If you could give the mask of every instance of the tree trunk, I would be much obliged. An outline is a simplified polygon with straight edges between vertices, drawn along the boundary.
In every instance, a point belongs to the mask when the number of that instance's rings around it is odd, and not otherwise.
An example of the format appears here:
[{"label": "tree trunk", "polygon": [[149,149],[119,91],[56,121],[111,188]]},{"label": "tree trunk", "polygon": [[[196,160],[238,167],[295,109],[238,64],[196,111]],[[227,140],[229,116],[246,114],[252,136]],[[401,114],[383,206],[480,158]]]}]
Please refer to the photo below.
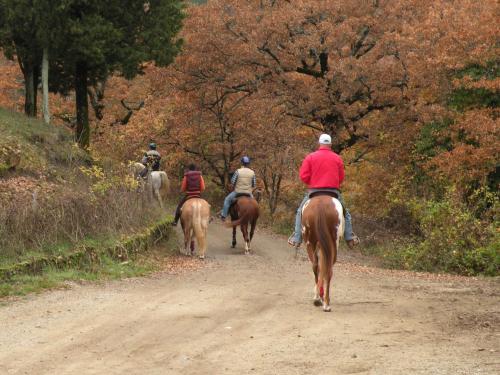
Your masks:
[{"label": "tree trunk", "polygon": [[43,48],[42,69],[42,109],[44,121],[47,125],[50,123],[49,100],[48,95],[49,94],[48,87],[49,63],[49,57],[48,48]]},{"label": "tree trunk", "polygon": [[31,64],[25,64],[24,67],[25,93],[25,101],[24,110],[26,115],[32,117],[36,117],[37,113],[37,104],[36,102],[37,98],[36,94],[37,88],[37,81],[34,80],[38,78],[38,75],[35,71],[35,67]]},{"label": "tree trunk", "polygon": [[76,134],[76,140],[82,148],[87,148],[90,143],[90,131],[88,111],[87,82],[88,69],[85,62],[80,61],[76,63],[75,82],[76,104],[77,119]]}]

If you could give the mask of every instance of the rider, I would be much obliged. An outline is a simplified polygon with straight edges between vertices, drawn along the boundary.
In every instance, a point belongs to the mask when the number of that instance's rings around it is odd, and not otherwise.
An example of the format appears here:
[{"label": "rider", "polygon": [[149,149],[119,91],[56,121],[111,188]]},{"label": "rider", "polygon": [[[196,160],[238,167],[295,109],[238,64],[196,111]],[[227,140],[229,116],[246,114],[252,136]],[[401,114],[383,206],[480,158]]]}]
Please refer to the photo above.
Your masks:
[{"label": "rider", "polygon": [[340,191],[340,186],[344,178],[344,167],[343,162],[340,156],[331,150],[331,137],[327,134],[322,134],[319,139],[320,146],[318,150],[306,156],[300,168],[300,177],[303,182],[308,185],[308,190],[296,213],[295,228],[294,232],[287,241],[291,246],[298,247],[302,241],[302,228],[301,219],[303,206],[309,198],[309,194],[320,191],[330,191],[336,193],[344,209],[345,223],[344,237],[350,249],[359,243],[359,238],[353,233],[350,213],[345,206]]},{"label": "rider", "polygon": [[149,143],[149,150],[144,155],[141,162],[146,168],[143,169],[140,174],[141,177],[144,178],[146,177],[149,170],[158,171],[160,167],[160,163],[161,157],[160,153],[156,150],[157,148],[156,143]]},{"label": "rider", "polygon": [[220,217],[223,221],[227,217],[231,205],[235,198],[237,194],[248,194],[253,198],[252,192],[256,185],[256,176],[254,171],[249,168],[250,162],[250,158],[247,156],[242,156],[241,161],[242,167],[235,171],[231,179],[231,183],[233,187],[233,191],[225,198],[222,211]]},{"label": "rider", "polygon": [[176,226],[181,215],[181,209],[183,205],[188,199],[200,196],[201,192],[205,190],[205,183],[200,171],[197,171],[195,164],[191,163],[188,167],[188,171],[184,175],[181,186],[181,192],[185,193],[178,205],[175,212],[175,217],[172,225]]}]

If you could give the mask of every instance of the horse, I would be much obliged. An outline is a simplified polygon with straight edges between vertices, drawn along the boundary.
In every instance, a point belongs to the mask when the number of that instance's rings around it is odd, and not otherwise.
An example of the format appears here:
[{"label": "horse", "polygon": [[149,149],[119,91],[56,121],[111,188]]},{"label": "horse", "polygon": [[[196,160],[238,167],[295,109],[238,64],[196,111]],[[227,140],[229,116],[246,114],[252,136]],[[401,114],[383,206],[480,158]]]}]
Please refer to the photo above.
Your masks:
[{"label": "horse", "polygon": [[[166,195],[170,187],[170,183],[167,174],[163,171],[152,171],[147,174],[146,188],[146,192],[153,195],[158,201],[161,208],[163,208],[163,199]],[[140,175],[142,171],[146,168],[142,163],[134,162],[130,164],[130,169],[136,181],[141,179]]]},{"label": "horse", "polygon": [[[257,200],[247,195],[243,195],[236,198],[236,202],[231,207],[229,212],[231,217],[231,222],[227,225],[233,228],[232,237],[232,243],[231,247],[235,249],[236,243],[236,227],[239,225],[245,242],[245,253],[247,256],[250,252],[250,243],[253,237],[255,231],[257,220],[259,216],[259,206]],[[250,224],[250,236],[248,232],[248,224]]]},{"label": "horse", "polygon": [[330,282],[332,277],[333,267],[337,259],[337,254],[340,239],[343,235],[344,229],[344,223],[343,208],[339,200],[334,197],[326,195],[320,195],[313,197],[305,203],[302,212],[302,230],[304,242],[306,245],[308,256],[312,264],[315,280],[314,305],[319,306],[323,305],[323,310],[327,312],[331,311],[330,304]]},{"label": "horse", "polygon": [[196,238],[198,249],[200,259],[204,259],[207,246],[207,242],[206,238],[208,225],[210,217],[210,205],[204,199],[198,198],[191,198],[186,201],[182,207],[181,218],[180,218],[184,236],[184,243],[185,253],[188,255],[193,255],[194,251],[194,240],[192,239],[193,233]]}]

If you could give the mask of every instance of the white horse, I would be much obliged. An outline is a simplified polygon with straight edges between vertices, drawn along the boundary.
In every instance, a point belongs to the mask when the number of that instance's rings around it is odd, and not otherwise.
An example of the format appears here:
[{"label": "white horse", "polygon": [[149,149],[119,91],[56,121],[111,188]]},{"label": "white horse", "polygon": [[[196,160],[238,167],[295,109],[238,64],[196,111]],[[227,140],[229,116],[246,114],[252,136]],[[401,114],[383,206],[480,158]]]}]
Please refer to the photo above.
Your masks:
[{"label": "white horse", "polygon": [[[169,180],[167,174],[163,171],[153,171],[148,173],[145,190],[148,194],[152,194],[158,201],[161,208],[163,208],[163,200],[169,190],[170,186]],[[142,171],[146,168],[142,163],[134,162],[130,164],[130,169],[133,174],[134,178],[139,180],[141,179],[140,175]]]}]

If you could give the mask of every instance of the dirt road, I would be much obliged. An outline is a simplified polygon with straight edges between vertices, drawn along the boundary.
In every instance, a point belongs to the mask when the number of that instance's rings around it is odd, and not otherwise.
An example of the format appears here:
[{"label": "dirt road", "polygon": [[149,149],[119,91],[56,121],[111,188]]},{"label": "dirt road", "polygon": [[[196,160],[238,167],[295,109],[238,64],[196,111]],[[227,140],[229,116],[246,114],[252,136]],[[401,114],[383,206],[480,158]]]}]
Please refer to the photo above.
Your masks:
[{"label": "dirt road", "polygon": [[178,275],[162,273],[146,278],[110,282],[104,285],[75,285],[69,290],[52,291],[0,306],[0,374],[337,374],[500,374],[499,282],[389,271],[359,265],[358,257],[343,252],[334,268],[332,313],[326,313],[312,304],[313,279],[309,264],[302,255],[296,259],[284,240],[259,231],[253,245],[254,255],[244,256],[241,244],[236,252],[229,249],[230,234],[228,229],[211,224],[207,265],[195,272]]}]

